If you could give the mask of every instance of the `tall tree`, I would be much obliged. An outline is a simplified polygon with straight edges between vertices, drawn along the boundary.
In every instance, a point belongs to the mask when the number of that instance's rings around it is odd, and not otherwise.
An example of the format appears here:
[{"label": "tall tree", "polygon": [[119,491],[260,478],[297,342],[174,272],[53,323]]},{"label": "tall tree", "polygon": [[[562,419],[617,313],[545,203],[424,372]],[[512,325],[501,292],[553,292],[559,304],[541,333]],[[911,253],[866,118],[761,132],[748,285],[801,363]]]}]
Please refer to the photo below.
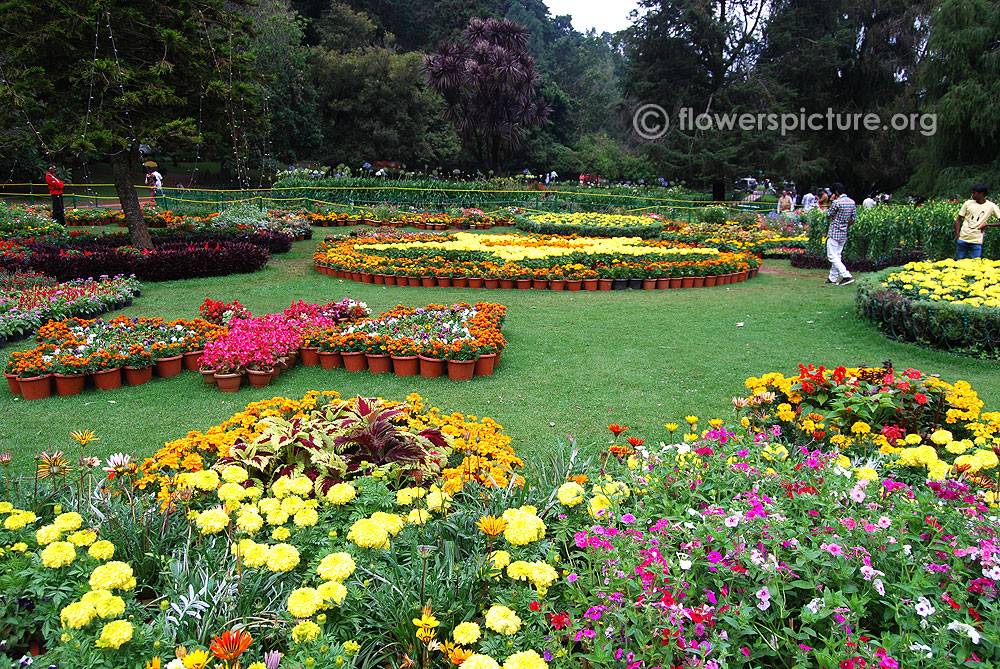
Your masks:
[{"label": "tall tree", "polygon": [[135,190],[142,143],[165,148],[200,142],[198,110],[204,108],[202,132],[212,129],[232,140],[238,164],[241,148],[246,152],[246,125],[252,122],[257,89],[249,82],[244,71],[248,58],[243,48],[248,29],[242,0],[173,0],[163,3],[116,0],[81,0],[71,3],[40,3],[29,0],[7,0],[0,8],[0,36],[5,46],[0,61],[0,97],[8,99],[34,131],[49,160],[88,154],[112,162],[115,185],[133,243],[144,248],[152,245]]},{"label": "tall tree", "polygon": [[942,0],[930,20],[931,29],[927,55],[919,76],[920,88],[926,104],[925,111],[936,114],[936,132],[918,156],[917,170],[911,184],[913,190],[927,194],[964,195],[973,181],[1000,183],[1000,76],[1000,14],[995,3],[988,0]]},{"label": "tall tree", "polygon": [[461,40],[444,45],[425,58],[424,64],[430,85],[444,97],[449,118],[481,165],[498,172],[509,152],[522,144],[529,129],[544,122],[549,110],[538,92],[538,78],[533,57],[527,52],[527,32],[523,27],[509,20],[473,18],[470,22]]}]

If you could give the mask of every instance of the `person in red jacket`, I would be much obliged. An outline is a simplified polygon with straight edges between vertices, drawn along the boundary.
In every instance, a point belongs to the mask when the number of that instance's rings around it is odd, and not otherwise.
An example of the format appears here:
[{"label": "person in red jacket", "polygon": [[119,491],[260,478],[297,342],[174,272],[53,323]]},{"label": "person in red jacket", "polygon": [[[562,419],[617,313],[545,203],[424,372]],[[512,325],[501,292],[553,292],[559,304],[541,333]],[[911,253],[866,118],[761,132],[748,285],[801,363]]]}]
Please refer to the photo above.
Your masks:
[{"label": "person in red jacket", "polygon": [[53,219],[62,225],[65,225],[65,216],[63,198],[64,182],[57,177],[55,173],[55,165],[50,165],[45,174],[45,178],[52,201],[52,215]]}]

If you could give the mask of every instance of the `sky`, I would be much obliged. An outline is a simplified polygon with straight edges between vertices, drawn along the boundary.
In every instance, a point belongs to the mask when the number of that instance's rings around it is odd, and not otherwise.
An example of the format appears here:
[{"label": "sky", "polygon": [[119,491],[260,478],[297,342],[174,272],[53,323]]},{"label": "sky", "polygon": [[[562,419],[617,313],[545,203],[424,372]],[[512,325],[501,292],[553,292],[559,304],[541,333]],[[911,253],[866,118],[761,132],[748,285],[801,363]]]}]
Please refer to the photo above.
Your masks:
[{"label": "sky", "polygon": [[613,32],[626,28],[631,24],[627,16],[636,6],[636,0],[544,0],[552,15],[571,15],[574,28],[582,32],[595,28],[600,32],[606,31]]}]

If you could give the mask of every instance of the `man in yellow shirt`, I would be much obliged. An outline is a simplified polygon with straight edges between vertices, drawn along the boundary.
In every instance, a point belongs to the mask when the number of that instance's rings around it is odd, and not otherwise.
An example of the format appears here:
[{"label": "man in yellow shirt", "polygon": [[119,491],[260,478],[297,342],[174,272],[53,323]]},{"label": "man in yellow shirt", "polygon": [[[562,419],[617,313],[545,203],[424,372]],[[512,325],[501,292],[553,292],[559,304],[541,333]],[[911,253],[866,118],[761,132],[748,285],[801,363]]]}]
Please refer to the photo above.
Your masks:
[{"label": "man in yellow shirt", "polygon": [[994,202],[986,200],[987,188],[984,184],[978,184],[972,187],[972,199],[966,201],[959,210],[955,220],[955,231],[957,242],[956,259],[975,258],[982,258],[982,247],[985,229],[991,227],[1000,227],[1000,223],[989,223],[993,219],[1000,219],[1000,210]]}]

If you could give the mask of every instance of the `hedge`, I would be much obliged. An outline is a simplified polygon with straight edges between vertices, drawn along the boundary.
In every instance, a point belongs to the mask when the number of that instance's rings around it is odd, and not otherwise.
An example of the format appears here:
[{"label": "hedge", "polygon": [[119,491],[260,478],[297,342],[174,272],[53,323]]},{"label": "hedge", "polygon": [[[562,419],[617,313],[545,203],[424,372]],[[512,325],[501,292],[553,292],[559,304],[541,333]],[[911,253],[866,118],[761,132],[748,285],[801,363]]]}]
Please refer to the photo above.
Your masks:
[{"label": "hedge", "polygon": [[881,285],[892,271],[884,271],[859,281],[856,302],[858,314],[873,323],[884,333],[893,339],[920,344],[960,354],[986,358],[1000,358],[1000,309],[926,300],[914,300]]}]

